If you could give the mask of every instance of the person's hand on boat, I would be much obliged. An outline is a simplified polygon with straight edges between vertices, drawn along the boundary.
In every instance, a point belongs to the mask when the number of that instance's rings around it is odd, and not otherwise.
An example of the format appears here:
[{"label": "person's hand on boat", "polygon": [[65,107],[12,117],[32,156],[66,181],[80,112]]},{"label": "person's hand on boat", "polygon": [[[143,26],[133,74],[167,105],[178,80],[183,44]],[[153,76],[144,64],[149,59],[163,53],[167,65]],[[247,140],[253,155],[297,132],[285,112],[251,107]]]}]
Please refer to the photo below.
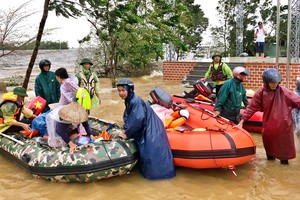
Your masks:
[{"label": "person's hand on boat", "polygon": [[93,142],[97,139],[92,135],[90,135],[90,143],[95,143]]},{"label": "person's hand on boat", "polygon": [[30,131],[31,129],[29,124],[24,123],[16,121],[16,122],[12,125],[21,127],[26,131]]},{"label": "person's hand on boat", "polygon": [[213,117],[218,117],[220,115],[220,111],[214,111]]},{"label": "person's hand on boat", "polygon": [[243,119],[235,126],[233,126],[233,128],[237,128],[242,129],[244,121]]},{"label": "person's hand on boat", "polygon": [[95,140],[95,137],[92,135],[90,135],[90,139],[93,140]]},{"label": "person's hand on boat", "polygon": [[21,127],[26,131],[30,131],[31,129],[29,124],[24,123],[20,122],[18,123],[21,123]]},{"label": "person's hand on boat", "polygon": [[119,135],[119,137],[121,137],[123,139],[127,139],[127,136],[123,130]]},{"label": "person's hand on boat", "polygon": [[202,82],[206,82],[206,78],[202,78],[200,79]]},{"label": "person's hand on boat", "polygon": [[69,147],[69,152],[72,153],[76,150],[77,145],[71,141],[68,143]]}]

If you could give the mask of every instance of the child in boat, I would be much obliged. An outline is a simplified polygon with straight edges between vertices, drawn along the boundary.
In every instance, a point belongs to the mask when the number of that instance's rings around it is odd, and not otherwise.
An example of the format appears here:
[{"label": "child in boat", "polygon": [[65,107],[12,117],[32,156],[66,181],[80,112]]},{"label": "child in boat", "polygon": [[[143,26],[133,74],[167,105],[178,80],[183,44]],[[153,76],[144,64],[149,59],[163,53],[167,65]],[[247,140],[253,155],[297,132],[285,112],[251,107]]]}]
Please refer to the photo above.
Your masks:
[{"label": "child in boat", "polygon": [[30,124],[31,120],[21,120],[20,117],[22,113],[27,118],[34,118],[37,116],[33,114],[33,111],[25,107],[24,106],[24,99],[28,96],[24,87],[17,87],[15,88],[14,88],[13,92],[5,93],[3,96],[3,100],[0,105],[0,132],[4,133],[13,132],[18,132],[23,130],[27,131],[31,131]]},{"label": "child in boat", "polygon": [[262,78],[264,85],[261,89],[256,92],[249,105],[246,109],[239,124],[236,126],[242,127],[244,122],[250,118],[255,112],[260,111],[264,113],[263,118],[263,128],[262,132],[263,144],[266,152],[267,160],[275,160],[276,158],[280,160],[282,164],[289,164],[288,160],[296,157],[294,140],[293,131],[292,108],[300,109],[300,100],[299,96],[292,91],[280,85],[282,78],[280,74],[277,69],[273,68],[269,68],[263,72]]},{"label": "child in boat", "polygon": [[240,120],[240,110],[242,107],[242,102],[244,107],[246,107],[249,103],[247,99],[246,92],[246,91],[242,83],[244,81],[245,77],[249,75],[250,73],[248,70],[243,67],[238,67],[234,68],[233,73],[234,78],[231,79],[226,81],[222,87],[219,92],[218,100],[215,106],[214,107],[214,112],[215,116],[221,115],[221,116],[226,118],[230,120],[235,123],[238,123]]},{"label": "child in boat", "polygon": [[172,153],[170,147],[163,122],[159,118],[152,109],[149,104],[145,103],[140,97],[135,95],[134,90],[134,84],[131,79],[123,78],[116,83],[119,96],[125,101],[126,108],[123,115],[124,125],[124,131],[119,136],[125,139],[130,138],[134,139],[139,151],[140,159],[140,170],[144,177],[148,179],[162,179],[175,177],[175,172]]}]

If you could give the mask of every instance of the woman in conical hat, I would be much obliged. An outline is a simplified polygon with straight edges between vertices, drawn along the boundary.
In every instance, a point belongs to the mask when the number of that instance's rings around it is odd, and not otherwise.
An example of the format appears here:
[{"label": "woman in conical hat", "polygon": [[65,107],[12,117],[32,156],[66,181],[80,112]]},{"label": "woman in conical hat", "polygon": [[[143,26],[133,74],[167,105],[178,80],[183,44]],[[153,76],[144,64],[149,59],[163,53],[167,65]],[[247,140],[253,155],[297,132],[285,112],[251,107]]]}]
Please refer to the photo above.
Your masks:
[{"label": "woman in conical hat", "polygon": [[[82,106],[75,102],[76,91],[78,90],[78,86],[74,78],[70,78],[65,68],[60,68],[55,71],[57,81],[61,84],[61,97],[59,103],[60,106],[57,107],[56,110],[60,109],[58,112],[59,119],[60,120],[56,119],[54,124],[50,122],[52,121],[47,119],[47,125],[49,136],[48,144],[51,146],[60,146],[64,143],[69,145],[70,149],[70,152],[72,152],[76,149],[77,145],[71,140],[69,136],[75,133],[78,133],[79,125],[82,124],[87,134],[87,136],[92,137],[92,131],[88,123],[88,116],[86,112],[82,107]],[[63,141],[61,142],[57,142],[56,137],[57,135],[60,136]],[[53,131],[53,126],[49,127],[48,124],[48,120],[50,124],[55,126]],[[51,139],[51,132],[52,134],[53,137]]]},{"label": "woman in conical hat", "polygon": [[61,120],[72,123],[79,123],[77,124],[84,122],[88,120],[88,115],[86,111],[85,111],[83,107],[76,102],[71,102],[70,104],[66,105],[59,110],[58,114]]}]

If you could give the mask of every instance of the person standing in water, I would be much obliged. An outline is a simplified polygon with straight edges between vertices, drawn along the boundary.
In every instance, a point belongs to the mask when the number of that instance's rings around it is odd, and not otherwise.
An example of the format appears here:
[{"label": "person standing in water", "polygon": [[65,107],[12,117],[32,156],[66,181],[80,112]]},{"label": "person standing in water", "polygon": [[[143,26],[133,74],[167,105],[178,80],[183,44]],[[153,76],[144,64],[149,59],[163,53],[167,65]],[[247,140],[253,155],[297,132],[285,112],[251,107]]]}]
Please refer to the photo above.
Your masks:
[{"label": "person standing in water", "polygon": [[100,87],[99,80],[97,76],[93,71],[91,68],[93,64],[91,60],[88,58],[83,58],[80,63],[80,67],[79,71],[76,75],[76,76],[78,80],[78,86],[86,89],[89,93],[91,100],[91,109],[95,109],[99,108],[100,102],[101,104],[100,93]]},{"label": "person standing in water", "polygon": [[173,157],[166,133],[166,131],[163,123],[156,113],[153,110],[149,104],[144,102],[141,98],[134,93],[134,83],[129,78],[122,78],[116,84],[119,96],[125,101],[126,108],[123,115],[124,125],[124,131],[119,136],[125,139],[127,138],[134,139],[138,149],[140,160],[140,170],[143,176],[148,179],[166,179],[175,177],[175,170],[173,162]]},{"label": "person standing in water", "polygon": [[300,109],[300,98],[292,91],[280,85],[282,78],[277,69],[273,68],[269,68],[263,72],[262,78],[264,85],[260,90],[256,92],[250,103],[243,114],[240,123],[236,126],[242,128],[244,121],[248,120],[255,112],[259,111],[263,112],[263,128],[262,133],[263,143],[266,153],[267,159],[272,160],[279,159],[282,164],[289,164],[288,160],[296,157],[293,131],[292,108]]},{"label": "person standing in water", "polygon": [[56,76],[54,72],[50,71],[51,66],[51,62],[46,59],[44,59],[39,62],[39,67],[41,70],[40,74],[36,77],[35,82],[35,94],[36,96],[40,96],[46,100],[46,105],[42,112],[46,112],[50,109],[48,105],[53,103],[57,103],[59,101],[60,95],[60,85],[56,79]]}]

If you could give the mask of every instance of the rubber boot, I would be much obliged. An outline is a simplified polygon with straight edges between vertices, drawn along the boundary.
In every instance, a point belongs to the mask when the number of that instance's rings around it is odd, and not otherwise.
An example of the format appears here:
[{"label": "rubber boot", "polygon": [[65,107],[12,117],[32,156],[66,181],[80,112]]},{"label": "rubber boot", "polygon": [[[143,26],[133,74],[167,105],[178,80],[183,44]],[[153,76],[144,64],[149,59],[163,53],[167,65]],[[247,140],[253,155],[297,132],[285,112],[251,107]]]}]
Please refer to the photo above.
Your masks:
[{"label": "rubber boot", "polygon": [[281,164],[288,165],[289,164],[288,160],[281,160],[281,162],[280,160]]},{"label": "rubber boot", "polygon": [[267,156],[267,160],[275,160],[275,157],[268,155]]}]

